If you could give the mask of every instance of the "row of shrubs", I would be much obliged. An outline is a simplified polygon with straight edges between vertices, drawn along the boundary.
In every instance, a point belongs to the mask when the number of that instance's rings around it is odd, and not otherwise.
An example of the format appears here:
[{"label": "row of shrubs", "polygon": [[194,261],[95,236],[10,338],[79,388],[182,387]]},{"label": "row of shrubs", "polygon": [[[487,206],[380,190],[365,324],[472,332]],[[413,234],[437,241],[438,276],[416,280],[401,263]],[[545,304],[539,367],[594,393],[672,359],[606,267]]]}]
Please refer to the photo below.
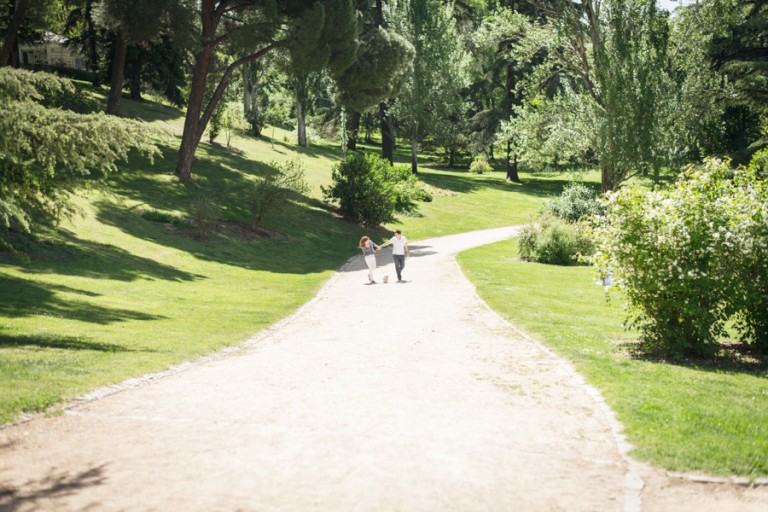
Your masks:
[{"label": "row of shrubs", "polygon": [[651,191],[629,184],[601,199],[597,192],[583,185],[573,185],[565,189],[562,195],[548,202],[541,217],[523,227],[519,239],[519,254],[525,260],[554,264],[571,264],[577,261],[592,263],[600,277],[612,276],[614,284],[623,290],[628,304],[628,327],[639,328],[645,349],[674,356],[711,356],[720,349],[719,341],[732,333],[757,352],[768,353],[768,183],[764,177],[766,155],[758,154],[749,167],[731,168],[728,161],[710,160],[701,166],[689,166],[672,185]]}]

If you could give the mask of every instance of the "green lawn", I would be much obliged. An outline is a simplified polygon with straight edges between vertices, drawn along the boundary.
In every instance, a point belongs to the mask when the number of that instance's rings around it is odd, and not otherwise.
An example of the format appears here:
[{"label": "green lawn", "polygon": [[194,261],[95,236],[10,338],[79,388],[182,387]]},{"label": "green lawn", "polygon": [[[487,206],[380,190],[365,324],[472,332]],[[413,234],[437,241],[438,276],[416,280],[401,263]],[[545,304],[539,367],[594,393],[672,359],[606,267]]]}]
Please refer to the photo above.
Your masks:
[{"label": "green lawn", "polygon": [[[321,200],[320,186],[330,184],[331,168],[339,157],[339,148],[328,142],[298,149],[285,130],[266,130],[267,138],[235,137],[232,149],[201,143],[194,169],[195,184],[182,184],[173,177],[177,139],[183,117],[177,109],[149,102],[124,101],[124,113],[173,134],[161,142],[164,155],[153,164],[135,155],[106,186],[83,193],[77,200],[83,214],[41,235],[41,242],[28,248],[31,261],[25,265],[6,253],[0,253],[0,424],[16,420],[22,412],[37,412],[95,388],[164,368],[242,341],[290,313],[309,300],[342,263],[357,252],[356,242],[363,233],[381,239],[398,226],[412,240],[525,222],[574,178],[566,173],[521,173],[523,184],[507,183],[501,171],[477,177],[463,170],[421,165],[419,178],[436,190],[434,202],[420,205],[420,216],[404,217],[380,230],[362,229],[337,217]],[[490,305],[567,358],[604,394],[626,427],[638,457],[671,469],[755,476],[768,474],[768,389],[763,366],[719,364],[708,367],[645,361],[630,357],[624,347],[631,338],[621,327],[622,315],[618,296],[609,305],[586,267],[545,267],[516,261],[513,241],[464,253],[459,259]],[[198,190],[219,207],[223,222],[248,222],[243,185],[265,171],[268,161],[302,160],[312,192],[292,199],[292,206],[263,225],[279,234],[274,238],[247,239],[234,230],[222,229],[209,240],[198,240],[190,233],[188,220]],[[176,225],[152,221],[146,212],[154,212],[154,219],[180,218]],[[599,178],[595,172],[578,176],[598,187]]]},{"label": "green lawn", "polygon": [[[389,231],[364,229],[338,218],[322,203],[320,186],[330,184],[331,168],[340,156],[339,148],[327,143],[299,149],[284,130],[276,129],[274,140],[242,136],[232,139],[233,149],[202,143],[193,168],[195,184],[180,183],[173,175],[177,139],[183,117],[177,109],[150,102],[123,100],[123,113],[172,134],[160,141],[164,156],[152,163],[136,154],[104,187],[85,192],[76,200],[82,214],[42,234],[40,243],[27,248],[31,261],[25,265],[6,253],[0,253],[0,424],[14,420],[22,413],[39,411],[93,389],[182,362],[240,342],[287,315],[309,300],[338,267],[357,252],[356,242],[363,233],[383,239]],[[423,169],[422,179],[455,195],[438,195],[433,203],[422,205],[423,217],[405,218],[397,224],[413,239],[521,222],[540,207],[543,193],[556,191],[564,177],[550,176],[530,177],[530,185],[507,184],[500,175],[476,177],[461,171]],[[199,190],[219,208],[222,221],[246,223],[249,212],[244,200],[244,184],[264,172],[269,161],[302,160],[312,191],[306,196],[293,198],[291,208],[265,221],[264,227],[279,233],[279,237],[248,240],[228,229],[205,241],[196,239],[190,231],[191,205]],[[183,221],[174,225],[151,221],[147,211],[156,219],[173,218]]]},{"label": "green lawn", "polygon": [[765,365],[753,360],[720,360],[708,365],[689,361],[673,363],[645,360],[632,356],[633,334],[623,330],[622,297],[613,291],[608,302],[602,287],[595,284],[591,269],[583,266],[557,266],[523,262],[516,258],[516,242],[508,241],[461,253],[459,260],[468,277],[476,284],[481,295],[494,310],[573,363],[576,368],[590,383],[599,388],[625,428],[629,441],[636,447],[633,456],[671,470],[689,471],[694,470],[720,475],[743,475],[755,478],[768,475],[768,382]]}]

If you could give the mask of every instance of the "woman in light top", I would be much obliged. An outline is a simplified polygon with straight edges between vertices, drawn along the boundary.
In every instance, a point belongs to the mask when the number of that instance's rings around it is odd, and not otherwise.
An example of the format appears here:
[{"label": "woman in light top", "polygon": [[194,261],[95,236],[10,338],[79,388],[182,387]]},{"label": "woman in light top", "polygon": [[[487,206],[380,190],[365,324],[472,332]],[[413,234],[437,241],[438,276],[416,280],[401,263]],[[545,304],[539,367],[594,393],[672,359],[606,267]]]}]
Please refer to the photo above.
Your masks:
[{"label": "woman in light top", "polygon": [[360,239],[359,246],[363,253],[366,264],[369,270],[368,276],[370,285],[376,283],[374,276],[374,272],[376,269],[376,253],[377,255],[381,247],[376,244],[367,236],[364,236]]}]

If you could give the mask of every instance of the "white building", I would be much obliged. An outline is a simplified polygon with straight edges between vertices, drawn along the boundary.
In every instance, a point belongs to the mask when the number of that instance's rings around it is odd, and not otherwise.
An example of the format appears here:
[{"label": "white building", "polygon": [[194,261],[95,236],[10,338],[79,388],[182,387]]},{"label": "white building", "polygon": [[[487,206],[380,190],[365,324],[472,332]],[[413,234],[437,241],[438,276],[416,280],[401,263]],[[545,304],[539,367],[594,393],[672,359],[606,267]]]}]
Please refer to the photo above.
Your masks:
[{"label": "white building", "polygon": [[82,55],[76,49],[65,46],[67,38],[58,35],[51,32],[44,32],[42,42],[35,44],[19,44],[19,57],[22,67],[38,65],[50,66],[82,70],[87,70],[86,62]]}]

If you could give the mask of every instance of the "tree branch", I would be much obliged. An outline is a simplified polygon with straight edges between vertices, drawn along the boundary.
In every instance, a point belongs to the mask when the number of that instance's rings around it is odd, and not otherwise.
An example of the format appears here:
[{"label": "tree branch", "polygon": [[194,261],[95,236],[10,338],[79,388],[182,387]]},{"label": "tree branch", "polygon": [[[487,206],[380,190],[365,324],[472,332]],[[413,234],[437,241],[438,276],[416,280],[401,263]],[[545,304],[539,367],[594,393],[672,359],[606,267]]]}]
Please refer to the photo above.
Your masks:
[{"label": "tree branch", "polygon": [[201,139],[209,121],[218,103],[221,99],[225,91],[229,81],[235,70],[247,63],[258,60],[268,53],[281,45],[281,42],[273,42],[257,52],[241,58],[235,61],[228,66],[218,84],[211,99],[205,109],[199,123],[197,136],[198,140]]}]

